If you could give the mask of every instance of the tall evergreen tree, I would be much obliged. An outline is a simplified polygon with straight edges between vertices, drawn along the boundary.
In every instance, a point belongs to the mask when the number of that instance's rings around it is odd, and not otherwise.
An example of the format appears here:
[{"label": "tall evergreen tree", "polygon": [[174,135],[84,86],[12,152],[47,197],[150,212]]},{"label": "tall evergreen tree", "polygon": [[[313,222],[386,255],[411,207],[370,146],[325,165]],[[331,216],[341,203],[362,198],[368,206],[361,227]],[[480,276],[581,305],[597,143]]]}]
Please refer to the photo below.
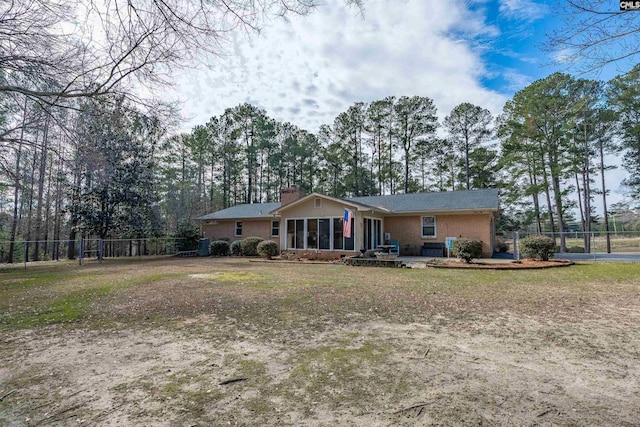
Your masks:
[{"label": "tall evergreen tree", "polygon": [[461,153],[465,166],[465,181],[467,190],[471,188],[470,159],[470,155],[473,150],[478,147],[491,136],[491,131],[489,127],[493,120],[491,113],[487,109],[468,103],[462,103],[454,108],[444,121],[445,126],[450,135],[456,149]]},{"label": "tall evergreen tree", "polygon": [[404,152],[404,190],[405,194],[409,192],[410,180],[409,168],[415,144],[419,140],[423,140],[434,135],[437,125],[436,109],[431,98],[415,96],[411,97],[403,96],[397,100],[394,108],[396,116],[396,132]]}]

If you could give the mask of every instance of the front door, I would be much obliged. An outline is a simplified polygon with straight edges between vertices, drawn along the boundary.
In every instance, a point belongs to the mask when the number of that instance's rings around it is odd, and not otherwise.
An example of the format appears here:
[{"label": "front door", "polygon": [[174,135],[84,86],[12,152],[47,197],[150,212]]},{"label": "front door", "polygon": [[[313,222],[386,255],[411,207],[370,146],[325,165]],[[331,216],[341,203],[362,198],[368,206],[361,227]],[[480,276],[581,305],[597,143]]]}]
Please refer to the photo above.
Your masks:
[{"label": "front door", "polygon": [[383,243],[382,238],[382,222],[380,219],[370,218],[364,218],[364,227],[365,241],[364,239],[365,248],[369,250],[373,250]]}]

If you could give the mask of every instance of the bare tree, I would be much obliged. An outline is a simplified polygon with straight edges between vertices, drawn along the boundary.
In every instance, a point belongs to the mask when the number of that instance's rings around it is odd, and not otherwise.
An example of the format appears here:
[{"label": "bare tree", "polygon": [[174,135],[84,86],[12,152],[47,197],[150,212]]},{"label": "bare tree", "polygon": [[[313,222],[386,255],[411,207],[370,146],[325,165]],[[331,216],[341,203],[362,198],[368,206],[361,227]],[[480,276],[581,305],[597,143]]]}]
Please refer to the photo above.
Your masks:
[{"label": "bare tree", "polygon": [[[187,66],[219,54],[229,33],[237,29],[258,30],[268,15],[305,14],[318,4],[316,0],[79,0],[72,1],[54,0],[9,0],[0,3],[0,93],[19,93],[40,99],[50,104],[57,104],[68,98],[91,97],[119,91],[125,93],[132,85],[145,86],[168,82],[167,78],[172,69]],[[358,5],[360,0],[346,0]]]},{"label": "bare tree", "polygon": [[638,63],[640,56],[640,12],[632,10],[620,10],[619,3],[608,0],[568,0],[557,2],[555,9],[564,21],[564,25],[559,29],[549,34],[545,48],[554,54],[556,62],[579,69],[579,71],[587,73],[597,70],[609,64],[616,64],[619,68],[626,69],[626,65]]}]

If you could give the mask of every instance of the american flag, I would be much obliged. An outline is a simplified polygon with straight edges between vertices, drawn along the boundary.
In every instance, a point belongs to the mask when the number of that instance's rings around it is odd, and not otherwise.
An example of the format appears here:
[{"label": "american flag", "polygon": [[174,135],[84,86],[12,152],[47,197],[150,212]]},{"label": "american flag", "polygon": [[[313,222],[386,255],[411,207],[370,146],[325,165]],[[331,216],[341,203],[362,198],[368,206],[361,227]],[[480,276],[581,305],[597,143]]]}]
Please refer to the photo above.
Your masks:
[{"label": "american flag", "polygon": [[351,210],[346,209],[344,210],[343,229],[343,236],[346,238],[351,238],[351,222],[353,218],[353,214]]}]

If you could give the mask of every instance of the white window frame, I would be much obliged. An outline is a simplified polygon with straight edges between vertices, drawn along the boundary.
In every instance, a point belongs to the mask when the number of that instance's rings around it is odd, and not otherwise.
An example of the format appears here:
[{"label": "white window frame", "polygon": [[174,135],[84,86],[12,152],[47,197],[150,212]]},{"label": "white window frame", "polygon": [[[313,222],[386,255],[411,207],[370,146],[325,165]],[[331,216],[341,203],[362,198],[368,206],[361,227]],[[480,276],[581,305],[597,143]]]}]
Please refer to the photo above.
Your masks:
[{"label": "white window frame", "polygon": [[[271,237],[279,237],[280,235],[280,221],[278,220],[272,220],[271,229]],[[278,234],[273,234],[274,229],[277,229]],[[277,224],[276,228],[275,226],[274,228],[274,224]]]},{"label": "white window frame", "polygon": [[[372,248],[365,248],[368,250],[374,250],[380,245],[384,244],[384,224],[382,218],[372,217],[363,217],[363,233],[367,234],[366,225],[366,221],[371,219],[372,223],[371,231],[375,235],[375,222],[378,221],[380,228],[380,234],[374,238],[372,235]],[[365,244],[366,247],[366,241]]]},{"label": "white window frame", "polygon": [[[238,237],[242,236],[243,226],[243,221],[237,221],[235,222],[234,235],[236,237]],[[240,230],[240,232],[238,235],[238,230]]]},{"label": "white window frame", "polygon": [[[420,224],[421,230],[421,237],[424,238],[437,238],[437,221],[436,216],[431,215],[433,216],[422,216],[421,219],[421,226]],[[423,234],[425,226],[424,225],[424,219],[426,218],[433,218],[433,235],[427,235]]]},{"label": "white window frame", "polygon": [[[308,218],[302,217],[292,217],[283,219],[285,227],[285,246],[287,250],[307,250],[307,244],[306,240],[307,232],[307,222]],[[303,230],[304,239],[303,240],[303,248],[293,248],[289,246],[288,238],[289,234],[289,230],[288,221],[294,221],[294,242],[296,238],[296,221],[302,220],[304,225]]]},{"label": "white window frame", "polygon": [[[315,248],[310,250],[350,252],[358,252],[357,246],[356,229],[356,223],[355,218],[353,219],[354,225],[354,250],[340,249],[335,249],[333,243],[335,230],[334,229],[334,219],[343,219],[343,217],[337,216],[325,216],[321,217],[300,217],[282,218],[282,222],[284,225],[285,246],[287,250],[309,250],[307,238],[308,236],[308,224],[309,220],[329,219],[330,235],[330,249],[319,249]],[[294,220],[294,228],[295,226],[295,221],[300,220],[304,220],[304,248],[292,248],[288,246],[288,221]],[[343,235],[343,247],[346,246],[346,239]],[[318,225],[318,231],[319,229],[319,223]],[[318,246],[319,244],[319,238],[318,240]],[[295,237],[295,230],[294,235]]]}]

